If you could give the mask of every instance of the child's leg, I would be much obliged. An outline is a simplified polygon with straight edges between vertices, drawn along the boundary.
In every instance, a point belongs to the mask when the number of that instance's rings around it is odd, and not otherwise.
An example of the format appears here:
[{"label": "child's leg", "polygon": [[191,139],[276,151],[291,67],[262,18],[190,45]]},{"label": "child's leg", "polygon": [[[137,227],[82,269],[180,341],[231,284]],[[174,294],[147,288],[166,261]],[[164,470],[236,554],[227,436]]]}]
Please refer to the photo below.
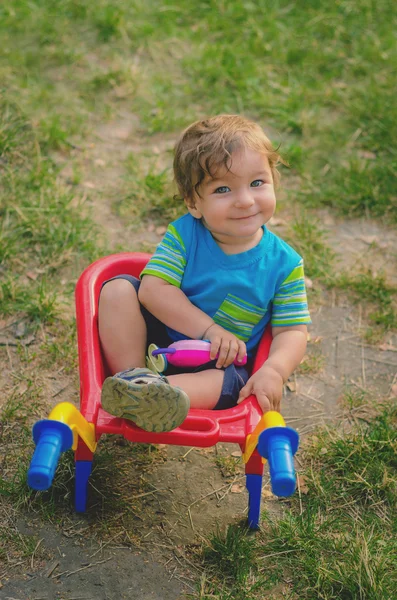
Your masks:
[{"label": "child's leg", "polygon": [[147,331],[145,321],[142,315],[136,291],[131,282],[125,279],[112,279],[105,284],[100,295],[98,315],[99,334],[103,352],[111,372],[116,373],[133,367],[145,367],[146,341]]},{"label": "child's leg", "polygon": [[225,372],[218,369],[209,369],[209,370],[193,373],[186,373],[166,376],[171,385],[181,388],[188,396],[190,400],[190,408],[212,409],[217,405],[221,395]]},{"label": "child's leg", "polygon": [[158,432],[172,430],[181,424],[186,417],[190,406],[188,396],[180,389],[169,384],[165,378],[155,374],[145,367],[145,362],[147,335],[146,321],[142,314],[137,294],[140,282],[134,278],[121,277],[106,282],[101,292],[99,304],[98,319],[99,333],[103,352],[111,372],[117,374],[106,379],[103,383],[101,397],[102,407],[112,415],[129,419],[145,430]]},{"label": "child's leg", "polygon": [[236,405],[240,391],[244,386],[248,380],[249,376],[248,371],[243,367],[238,367],[231,365],[224,370],[213,368],[208,368],[204,365],[202,369],[195,372],[166,376],[171,385],[179,387],[189,396],[191,408],[200,409],[226,409]]}]

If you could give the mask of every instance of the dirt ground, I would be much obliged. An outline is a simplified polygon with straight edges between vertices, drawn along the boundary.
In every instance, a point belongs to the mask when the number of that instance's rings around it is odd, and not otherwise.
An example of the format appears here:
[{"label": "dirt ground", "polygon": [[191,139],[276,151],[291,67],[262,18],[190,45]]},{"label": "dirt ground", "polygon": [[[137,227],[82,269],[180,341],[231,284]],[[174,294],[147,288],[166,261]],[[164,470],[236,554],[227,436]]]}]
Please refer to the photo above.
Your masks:
[{"label": "dirt ground", "polygon": [[[89,509],[85,515],[68,515],[69,527],[44,524],[29,514],[14,523],[21,535],[35,534],[40,540],[40,558],[32,556],[28,569],[11,564],[0,576],[0,599],[5,600],[58,600],[183,599],[193,594],[201,570],[189,561],[188,548],[201,543],[203,538],[231,523],[241,522],[246,518],[247,496],[244,485],[244,473],[237,446],[222,444],[214,448],[198,449],[167,447],[161,449],[162,459],[152,465],[148,472],[141,466],[139,475],[145,478],[146,489],[152,490],[142,498],[142,508],[137,524],[137,538],[127,545],[118,539],[97,540],[84,534],[94,518]],[[369,390],[379,397],[389,396],[397,379],[397,336],[390,334],[376,346],[368,346],[360,335],[362,324],[362,308],[336,298],[335,294],[320,290],[315,305],[311,308],[313,323],[310,329],[309,355],[321,358],[319,372],[297,373],[292,377],[284,392],[283,413],[288,424],[297,429],[303,439],[319,425],[334,422],[342,413],[340,398],[347,385],[359,390]],[[112,213],[109,200],[114,197],[115,181],[123,175],[120,166],[127,154],[147,149],[159,156],[159,163],[175,139],[154,136],[145,148],[139,137],[139,124],[133,115],[122,113],[116,121],[102,126],[84,150],[82,187],[95,207],[95,217],[106,235],[111,249],[121,247],[129,251],[140,249],[143,243],[152,246],[160,241],[162,233],[154,227],[138,229],[135,223],[127,224]],[[338,220],[324,210],[317,213],[328,236],[328,242],[340,258],[340,267],[352,267],[363,261],[386,271],[390,283],[397,283],[397,241],[395,233],[367,220]],[[47,384],[56,403],[64,400],[77,401],[78,393],[75,377],[53,380],[48,376]],[[263,496],[263,508],[271,512],[282,512],[284,502],[272,497],[265,468]],[[274,221],[270,228],[283,236],[283,220],[288,220],[288,214],[282,214],[283,219]],[[0,379],[0,396],[5,396],[7,389],[4,374]],[[71,166],[66,162],[61,176],[68,182]],[[9,346],[10,363],[16,360],[15,348]],[[231,472],[226,472],[231,459],[234,466]],[[299,472],[299,452],[295,463]]]}]

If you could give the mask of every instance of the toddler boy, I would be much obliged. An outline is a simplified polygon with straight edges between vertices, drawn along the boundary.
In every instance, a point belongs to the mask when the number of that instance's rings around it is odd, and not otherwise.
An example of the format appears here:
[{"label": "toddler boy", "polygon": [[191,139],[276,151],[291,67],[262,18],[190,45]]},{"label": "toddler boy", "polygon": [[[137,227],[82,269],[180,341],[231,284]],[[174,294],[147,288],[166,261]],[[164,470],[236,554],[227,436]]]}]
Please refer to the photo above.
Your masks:
[{"label": "toddler boy", "polygon": [[[102,392],[102,405],[110,414],[130,419],[146,431],[169,431],[180,425],[191,408],[220,410],[235,405],[254,393],[263,411],[280,409],[283,385],[302,359],[306,348],[307,326],[310,322],[305,289],[302,259],[289,245],[265,228],[276,208],[275,186],[278,182],[277,164],[282,160],[259,125],[239,115],[220,115],[194,123],[183,132],[175,147],[174,176],[181,199],[186,205],[187,213],[169,225],[165,236],[141,274],[141,281],[127,275],[121,275],[105,283],[101,293],[99,307],[99,331],[103,351],[113,375],[105,380]],[[186,338],[210,340],[212,361],[194,370],[168,368],[166,376],[155,374],[145,367],[146,348],[152,342],[163,347],[175,341]],[[269,320],[271,324],[273,338],[268,359],[254,375],[249,376],[249,364]],[[248,369],[232,363],[248,354]]]}]

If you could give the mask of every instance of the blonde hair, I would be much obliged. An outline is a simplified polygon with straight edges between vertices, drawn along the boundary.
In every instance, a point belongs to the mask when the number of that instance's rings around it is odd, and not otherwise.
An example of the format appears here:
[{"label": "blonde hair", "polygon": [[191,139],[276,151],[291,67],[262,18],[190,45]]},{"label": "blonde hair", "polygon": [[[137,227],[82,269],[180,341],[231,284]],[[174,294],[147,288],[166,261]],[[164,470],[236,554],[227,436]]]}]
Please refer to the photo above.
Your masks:
[{"label": "blonde hair", "polygon": [[173,165],[175,182],[181,197],[189,202],[193,202],[195,193],[199,195],[199,187],[208,174],[211,178],[219,167],[223,166],[230,170],[230,162],[232,153],[237,150],[246,147],[265,155],[268,159],[275,186],[279,181],[279,174],[277,168],[278,163],[286,164],[258,124],[244,117],[237,115],[222,114],[208,119],[197,121],[184,130],[176,144]]}]

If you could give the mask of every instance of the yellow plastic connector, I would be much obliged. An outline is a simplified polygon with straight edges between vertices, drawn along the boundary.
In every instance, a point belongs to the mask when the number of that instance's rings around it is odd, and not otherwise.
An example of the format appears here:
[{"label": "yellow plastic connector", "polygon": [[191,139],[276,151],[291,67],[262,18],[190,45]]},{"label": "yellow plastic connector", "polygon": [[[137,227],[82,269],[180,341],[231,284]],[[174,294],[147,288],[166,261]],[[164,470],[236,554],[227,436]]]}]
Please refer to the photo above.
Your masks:
[{"label": "yellow plastic connector", "polygon": [[243,454],[244,463],[247,463],[254,451],[258,443],[259,435],[266,429],[272,427],[285,427],[285,422],[282,416],[279,412],[275,411],[269,411],[262,415],[261,419],[252,433],[247,436],[245,450]]},{"label": "yellow plastic connector", "polygon": [[95,426],[87,421],[75,406],[67,402],[64,402],[57,405],[51,412],[48,418],[51,420],[56,420],[64,423],[69,426],[73,434],[73,442],[72,449],[76,451],[78,442],[78,436],[80,436],[89,449],[93,452],[95,452],[97,444],[95,437]]}]

